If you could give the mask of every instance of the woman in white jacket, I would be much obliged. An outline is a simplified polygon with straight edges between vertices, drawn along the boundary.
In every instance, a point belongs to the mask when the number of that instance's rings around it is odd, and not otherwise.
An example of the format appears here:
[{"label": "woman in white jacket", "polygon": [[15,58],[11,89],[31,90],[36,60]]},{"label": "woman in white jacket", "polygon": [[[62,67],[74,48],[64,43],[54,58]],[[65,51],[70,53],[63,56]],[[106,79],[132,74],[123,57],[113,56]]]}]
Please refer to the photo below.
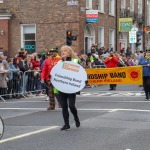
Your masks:
[{"label": "woman in white jacket", "polygon": [[10,71],[6,69],[3,64],[1,58],[0,61],[0,95],[2,95],[4,99],[4,95],[7,93],[7,76],[9,72]]}]

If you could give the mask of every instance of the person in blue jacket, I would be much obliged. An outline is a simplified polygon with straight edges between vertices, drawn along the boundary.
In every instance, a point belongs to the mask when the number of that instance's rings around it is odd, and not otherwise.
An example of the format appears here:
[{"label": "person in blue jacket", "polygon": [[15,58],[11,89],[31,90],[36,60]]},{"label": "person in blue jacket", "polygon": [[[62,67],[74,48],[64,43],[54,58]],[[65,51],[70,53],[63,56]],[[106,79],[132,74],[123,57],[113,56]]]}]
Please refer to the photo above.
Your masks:
[{"label": "person in blue jacket", "polygon": [[145,99],[145,100],[149,100],[150,98],[150,50],[148,50],[145,55],[145,56],[140,59],[139,64],[140,65],[144,66],[143,67],[143,85],[145,93],[146,98]]}]

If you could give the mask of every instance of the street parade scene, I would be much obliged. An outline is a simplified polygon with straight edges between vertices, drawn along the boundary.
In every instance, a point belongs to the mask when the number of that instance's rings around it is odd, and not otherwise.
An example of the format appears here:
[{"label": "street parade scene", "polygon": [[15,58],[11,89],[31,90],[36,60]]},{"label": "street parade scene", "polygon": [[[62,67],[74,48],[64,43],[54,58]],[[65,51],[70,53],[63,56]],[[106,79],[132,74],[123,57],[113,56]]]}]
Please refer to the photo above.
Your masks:
[{"label": "street parade scene", "polygon": [[150,0],[81,0],[77,1],[73,0],[39,1],[18,1],[0,0],[0,150],[25,150],[29,149],[36,150],[150,150],[150,71],[150,21],[149,17],[150,7]]}]

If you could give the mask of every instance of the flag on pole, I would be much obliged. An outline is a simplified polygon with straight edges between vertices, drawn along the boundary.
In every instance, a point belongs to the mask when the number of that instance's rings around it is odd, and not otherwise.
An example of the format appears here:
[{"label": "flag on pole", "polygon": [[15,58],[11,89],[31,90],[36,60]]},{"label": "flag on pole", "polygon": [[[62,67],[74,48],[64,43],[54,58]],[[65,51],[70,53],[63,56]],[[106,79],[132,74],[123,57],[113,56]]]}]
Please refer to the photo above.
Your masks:
[{"label": "flag on pole", "polygon": [[143,30],[146,34],[148,31],[145,27]]}]

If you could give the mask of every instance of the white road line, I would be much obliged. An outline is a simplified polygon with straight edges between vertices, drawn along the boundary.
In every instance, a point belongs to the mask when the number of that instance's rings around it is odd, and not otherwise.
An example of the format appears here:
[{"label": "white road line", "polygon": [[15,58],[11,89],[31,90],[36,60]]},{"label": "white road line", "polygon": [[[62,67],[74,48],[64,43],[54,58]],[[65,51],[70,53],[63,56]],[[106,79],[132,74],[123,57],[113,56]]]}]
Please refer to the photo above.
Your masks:
[{"label": "white road line", "polygon": [[[80,108],[77,110],[84,111],[133,111],[146,112],[150,112],[150,110],[135,109],[119,109],[121,108],[109,109],[110,108],[106,109],[99,109],[93,108],[95,109],[89,108]],[[0,108],[0,110],[40,110],[38,111],[42,110],[46,110],[47,112],[46,108],[42,109],[44,108]],[[58,110],[62,110],[59,108],[57,108],[53,111]]]},{"label": "white road line", "polygon": [[23,134],[9,138],[2,140],[0,140],[0,144],[3,143],[10,141],[12,141],[26,137],[30,137],[29,136],[37,134],[51,130],[52,130],[59,127],[60,126],[54,126],[47,128],[35,131],[24,134]]},{"label": "white road line", "polygon": [[2,102],[0,104],[12,104],[15,103],[13,104],[18,103],[16,104],[23,103],[49,103],[49,101],[41,101],[37,100],[39,101],[10,101],[12,102],[8,101]]},{"label": "white road line", "polygon": [[[43,103],[43,101],[26,101],[20,102],[16,101],[12,102],[6,102],[8,101],[0,103],[1,105],[4,104],[13,104],[26,103]],[[102,101],[101,99],[100,103],[107,102],[112,102],[110,103],[115,102],[123,103],[126,102],[130,102],[128,103],[135,102],[140,103],[144,102],[144,103],[149,101],[145,101],[144,99],[141,101],[132,101],[134,100],[130,101],[131,100],[127,101],[118,101],[120,100],[116,101]],[[98,99],[94,100],[96,99],[92,100],[90,99],[86,99],[84,100],[78,100],[78,102],[87,102],[92,101],[90,102],[97,101],[98,101]],[[111,97],[109,96],[100,96],[103,97]],[[99,97],[97,96],[92,96],[97,98]],[[49,103],[49,101],[45,102],[48,103]],[[139,97],[143,97],[145,96],[141,96]],[[92,97],[91,95],[89,98]],[[121,96],[124,97],[126,96]],[[132,97],[134,96],[129,96]]]},{"label": "white road line", "polygon": [[[113,91],[94,91],[94,93],[108,93],[106,92],[114,93],[118,93],[116,92],[123,93],[128,93],[126,92],[133,93],[144,93],[144,91],[121,91],[115,90]],[[81,94],[84,93],[93,93],[89,91],[83,91],[85,92],[81,92]]]},{"label": "white road line", "polygon": [[[107,100],[103,101],[101,101],[103,100],[99,101],[101,99],[97,99],[91,100],[92,99],[87,99],[85,100],[80,100],[77,102],[97,102],[98,100],[100,104],[101,103],[146,103],[150,102],[150,101],[145,101],[144,99],[141,101],[135,101],[137,100],[133,101],[124,101],[126,100],[118,101],[120,100],[116,101],[105,101]],[[98,98],[98,97],[97,96],[97,98]]]},{"label": "white road line", "polygon": [[114,109],[114,110],[107,111],[111,113],[112,112],[116,112],[118,110]]},{"label": "white road line", "polygon": [[150,110],[146,110],[136,109],[121,109],[117,108],[119,109],[79,109],[77,110],[86,111],[108,111],[109,113],[109,111],[113,112],[118,111],[128,111],[141,112],[150,112]]},{"label": "white road line", "polygon": [[144,97],[144,95],[136,96],[137,95],[127,96],[126,94],[126,96],[119,94],[114,96],[112,95],[88,95],[90,97],[85,96],[87,95],[83,95],[77,97],[87,97],[87,98],[92,97]]},{"label": "white road line", "polygon": [[[36,110],[41,111],[47,111],[47,108],[0,108],[0,110],[31,110],[35,111],[33,110],[38,111]],[[55,108],[55,110],[56,110],[56,109]]]}]

